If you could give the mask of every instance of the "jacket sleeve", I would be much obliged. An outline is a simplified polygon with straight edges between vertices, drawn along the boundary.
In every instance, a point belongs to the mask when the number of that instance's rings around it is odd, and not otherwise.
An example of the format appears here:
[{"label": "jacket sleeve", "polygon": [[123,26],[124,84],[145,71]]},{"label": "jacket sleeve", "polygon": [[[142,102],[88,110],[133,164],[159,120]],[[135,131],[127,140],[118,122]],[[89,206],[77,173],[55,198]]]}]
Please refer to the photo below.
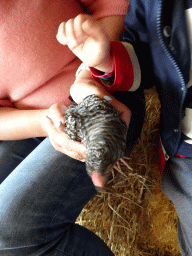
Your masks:
[{"label": "jacket sleeve", "polygon": [[[153,18],[155,23],[156,21],[155,17],[150,12],[150,1],[142,0],[131,0],[129,6],[127,14],[125,18],[125,22],[124,23],[125,29],[123,37],[123,41],[130,43],[133,47],[138,59],[141,71],[141,88],[146,89],[156,85],[156,79],[153,73],[153,64],[150,46],[149,28],[148,28],[147,24],[152,24],[150,29],[154,29]],[[149,19],[151,19],[149,23]]]},{"label": "jacket sleeve", "polygon": [[79,0],[79,1],[86,13],[90,13],[89,14],[94,16],[94,18],[99,19],[107,16],[116,15],[126,15],[129,2],[129,0],[112,0],[114,1],[108,0]]},{"label": "jacket sleeve", "polygon": [[[142,0],[139,1],[135,0],[131,0],[129,6],[127,14],[124,23],[125,29],[123,37],[123,41],[121,44],[120,42],[112,43],[111,47],[111,51],[113,56],[113,63],[114,83],[106,88],[109,91],[136,91],[139,87],[142,89],[146,89],[152,87],[158,83],[154,75],[153,70],[153,64],[150,47],[150,40],[147,26],[146,25],[146,21],[148,17],[145,18],[148,1]],[[105,75],[101,76],[99,72],[91,68],[90,68],[93,78],[99,82],[105,85],[107,83],[104,81]]]},{"label": "jacket sleeve", "polygon": [[[106,90],[111,92],[118,91],[135,91],[139,88],[141,80],[141,73],[139,63],[137,57],[131,44],[127,43],[114,41],[115,42],[111,42],[111,51],[113,58],[113,67],[112,71],[107,74],[101,74],[101,72],[95,69],[90,67],[90,70],[92,74],[93,79],[105,86]],[[111,76],[114,78],[112,83],[108,83],[109,78],[108,80],[107,78]]]}]

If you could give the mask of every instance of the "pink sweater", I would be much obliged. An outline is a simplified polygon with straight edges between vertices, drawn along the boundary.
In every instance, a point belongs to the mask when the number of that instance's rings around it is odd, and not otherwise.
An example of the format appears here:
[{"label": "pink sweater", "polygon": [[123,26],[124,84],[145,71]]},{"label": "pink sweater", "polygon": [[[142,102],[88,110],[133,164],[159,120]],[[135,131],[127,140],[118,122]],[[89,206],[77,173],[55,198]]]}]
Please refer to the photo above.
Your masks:
[{"label": "pink sweater", "polygon": [[60,45],[56,38],[57,31],[60,23],[76,16],[85,11],[98,19],[106,16],[115,15],[123,15],[127,12],[128,0],[57,0],[0,0],[0,33],[1,37],[0,44],[0,106],[15,107],[21,109],[31,109],[48,108],[55,103],[59,103],[69,105],[69,90],[75,79],[75,73],[80,63],[76,56],[65,46]]}]

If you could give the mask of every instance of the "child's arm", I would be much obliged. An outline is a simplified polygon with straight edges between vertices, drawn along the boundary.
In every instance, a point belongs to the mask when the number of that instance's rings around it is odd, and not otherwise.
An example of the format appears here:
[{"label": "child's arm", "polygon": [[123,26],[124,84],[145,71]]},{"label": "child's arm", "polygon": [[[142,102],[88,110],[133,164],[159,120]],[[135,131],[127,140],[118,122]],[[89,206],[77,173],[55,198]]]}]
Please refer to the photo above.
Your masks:
[{"label": "child's arm", "polygon": [[64,22],[60,25],[57,36],[58,41],[62,44],[67,45],[80,60],[89,67],[93,67],[101,71],[106,72],[110,71],[112,68],[112,57],[110,53],[110,40],[108,35],[105,31],[102,25],[92,17],[88,15],[84,14],[79,14],[76,18],[68,20],[66,23]]},{"label": "child's arm", "polygon": [[[57,36],[58,41],[63,44],[68,46],[73,52],[78,57],[89,67],[93,67],[101,71],[106,72],[110,71],[112,68],[112,57],[110,51],[110,40],[115,40],[115,36],[119,40],[123,29],[122,22],[123,24],[123,18],[113,17],[113,23],[117,22],[119,27],[118,31],[120,31],[118,35],[116,30],[115,35],[112,35],[112,31],[109,27],[109,25],[106,25],[107,19],[111,19],[111,17],[106,18],[106,19],[99,22],[95,20],[95,19],[88,15],[81,14],[74,19],[72,19],[60,25]],[[71,88],[71,95],[74,101],[78,103],[87,96],[91,94],[95,94],[101,97],[108,94],[108,93],[101,84],[93,80],[90,72],[86,70],[82,70],[79,74]],[[131,114],[130,110],[124,105],[111,96],[113,99],[112,104],[120,113],[123,120],[129,125],[130,118]]]},{"label": "child's arm", "polygon": [[141,79],[141,75],[140,66],[136,55],[134,49],[131,44],[127,43],[115,42],[111,42],[111,31],[107,33],[104,28],[105,26],[98,21],[94,20],[91,16],[82,14],[75,18],[61,24],[58,31],[57,38],[59,42],[69,47],[77,57],[81,59],[83,63],[87,65],[90,69],[93,77],[96,81],[105,85],[104,80],[104,75],[99,71],[106,72],[110,72],[114,78],[113,82],[110,84],[110,88],[105,87],[106,90],[111,92],[116,91],[135,91],[140,85]]}]

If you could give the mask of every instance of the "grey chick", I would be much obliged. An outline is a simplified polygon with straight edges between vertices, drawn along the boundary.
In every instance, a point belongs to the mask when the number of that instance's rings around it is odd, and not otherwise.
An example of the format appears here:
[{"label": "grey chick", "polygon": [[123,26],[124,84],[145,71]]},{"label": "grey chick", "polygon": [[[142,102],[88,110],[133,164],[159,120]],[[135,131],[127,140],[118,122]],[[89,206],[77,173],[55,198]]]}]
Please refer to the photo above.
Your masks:
[{"label": "grey chick", "polygon": [[65,131],[68,137],[73,140],[79,140],[85,145],[86,149],[86,170],[91,177],[92,172],[95,171],[102,177],[112,169],[114,164],[123,156],[126,144],[126,140],[127,128],[126,123],[121,119],[119,114],[113,106],[106,100],[99,97],[95,95],[90,95],[83,100],[80,104],[72,104],[65,113],[65,124],[66,126]]}]

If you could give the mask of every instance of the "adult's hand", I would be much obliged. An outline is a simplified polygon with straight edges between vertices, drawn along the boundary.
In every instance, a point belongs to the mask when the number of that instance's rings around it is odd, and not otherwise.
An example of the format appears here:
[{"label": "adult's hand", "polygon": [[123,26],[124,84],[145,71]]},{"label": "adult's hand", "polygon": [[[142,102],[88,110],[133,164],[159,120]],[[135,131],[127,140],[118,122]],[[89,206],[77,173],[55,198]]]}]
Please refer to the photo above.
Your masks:
[{"label": "adult's hand", "polygon": [[58,151],[59,151],[75,159],[80,161],[85,162],[86,156],[86,149],[84,145],[80,142],[69,139],[64,130],[65,126],[65,122],[64,113],[66,111],[67,107],[63,105],[59,104],[55,104],[51,106],[46,114],[42,119],[42,125],[46,131],[54,148]]}]

